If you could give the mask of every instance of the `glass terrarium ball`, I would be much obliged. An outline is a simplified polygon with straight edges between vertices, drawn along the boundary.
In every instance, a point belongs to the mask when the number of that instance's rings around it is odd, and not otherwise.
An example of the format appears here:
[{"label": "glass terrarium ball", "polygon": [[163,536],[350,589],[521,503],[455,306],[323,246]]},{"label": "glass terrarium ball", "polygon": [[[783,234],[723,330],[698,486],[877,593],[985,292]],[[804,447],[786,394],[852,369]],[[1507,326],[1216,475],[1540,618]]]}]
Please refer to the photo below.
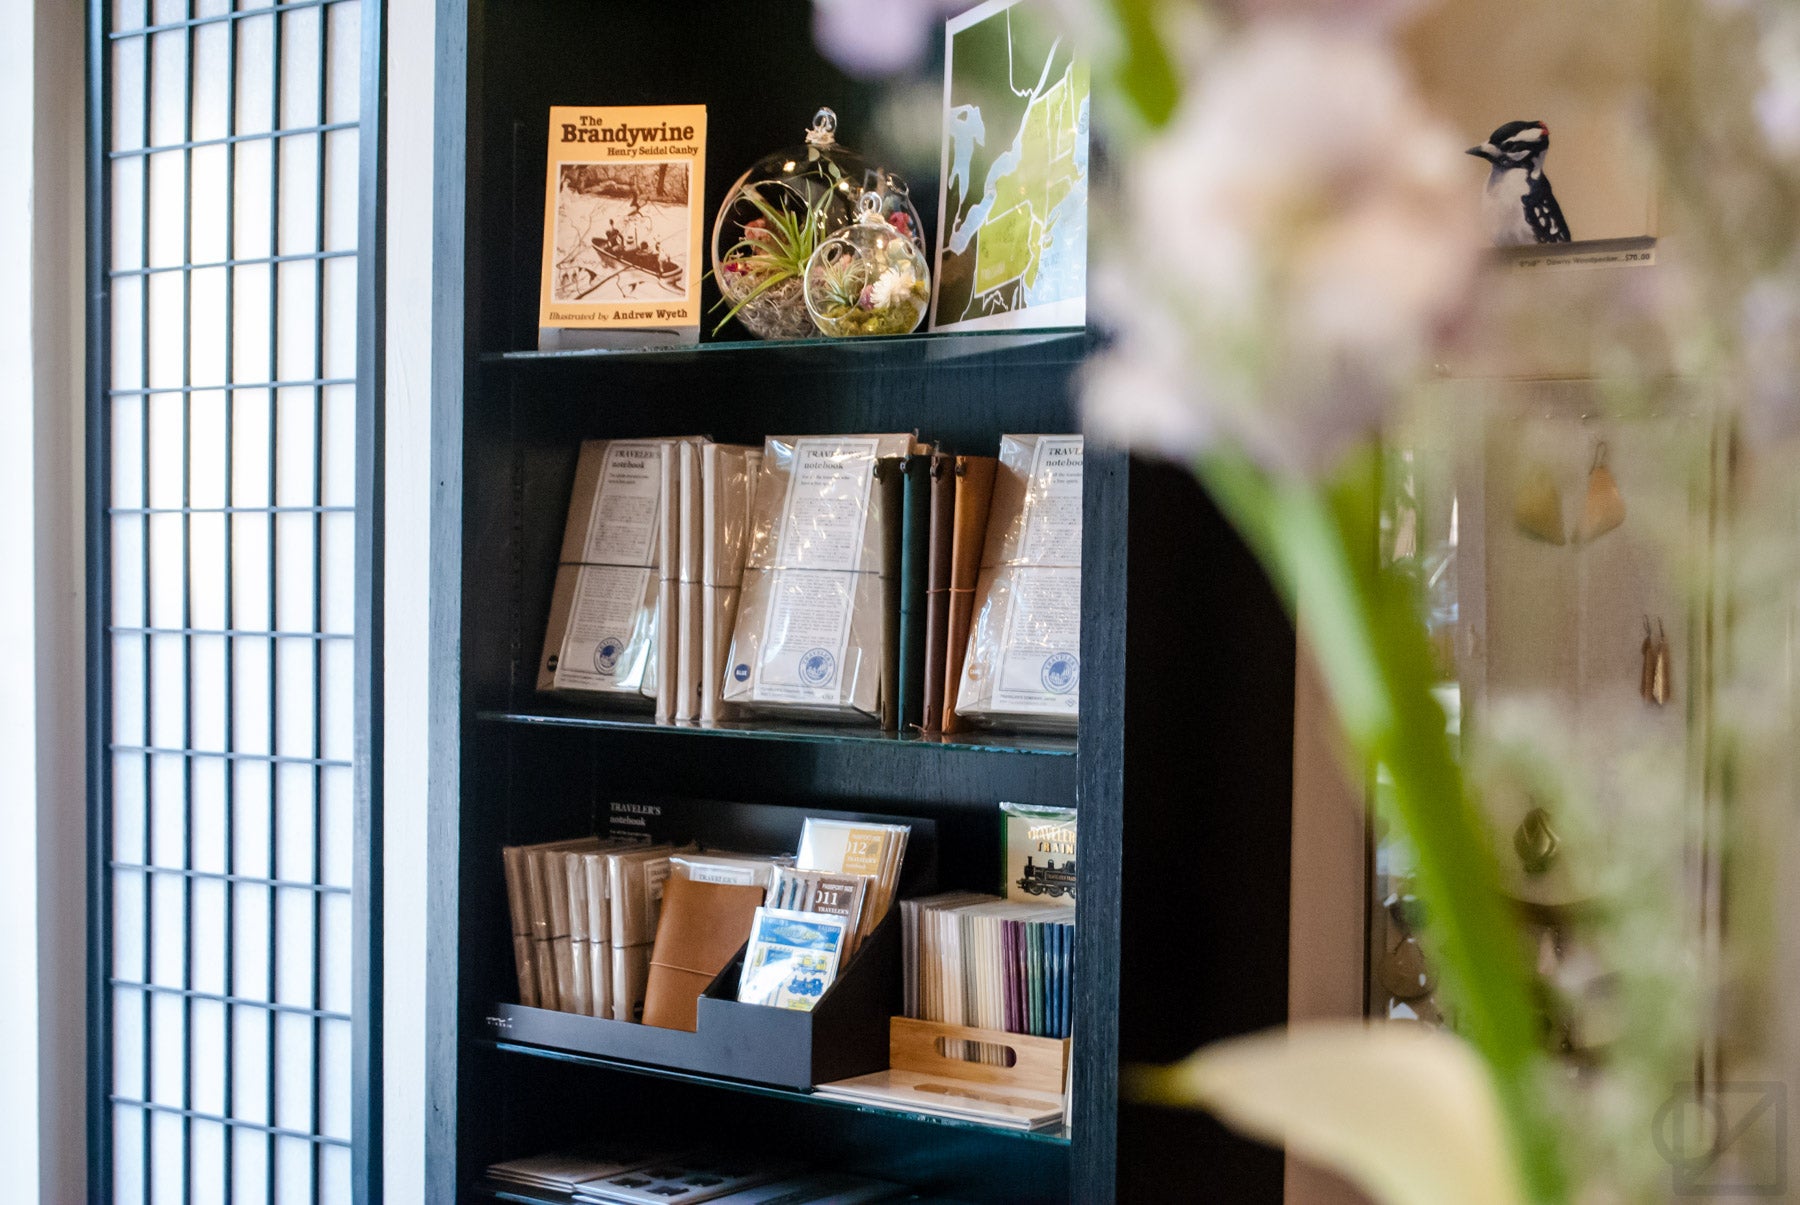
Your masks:
[{"label": "glass terrarium ball", "polygon": [[884,215],[878,198],[869,195],[862,203],[862,219],[824,241],[812,255],[804,279],[805,302],[818,330],[833,337],[908,334],[916,329],[924,317],[930,294],[929,270],[918,244]]},{"label": "glass terrarium ball", "polygon": [[856,222],[864,196],[873,197],[895,228],[917,242],[921,226],[904,181],[835,142],[836,116],[830,109],[820,109],[802,145],[763,157],[731,186],[717,214],[713,234],[712,267],[721,295],[719,328],[734,316],[755,336],[768,339],[805,337],[815,333],[805,300],[805,274],[816,249],[834,234]]}]

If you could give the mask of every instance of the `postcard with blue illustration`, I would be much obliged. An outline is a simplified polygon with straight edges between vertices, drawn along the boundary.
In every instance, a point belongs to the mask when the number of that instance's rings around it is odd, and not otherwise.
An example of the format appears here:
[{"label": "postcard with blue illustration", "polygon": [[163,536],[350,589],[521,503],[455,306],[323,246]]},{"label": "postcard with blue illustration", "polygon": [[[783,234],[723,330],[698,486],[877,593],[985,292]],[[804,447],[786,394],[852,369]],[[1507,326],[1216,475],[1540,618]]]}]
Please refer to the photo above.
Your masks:
[{"label": "postcard with blue illustration", "polygon": [[810,1012],[831,984],[838,967],[848,921],[843,916],[765,908],[756,911],[739,987],[738,1001]]}]

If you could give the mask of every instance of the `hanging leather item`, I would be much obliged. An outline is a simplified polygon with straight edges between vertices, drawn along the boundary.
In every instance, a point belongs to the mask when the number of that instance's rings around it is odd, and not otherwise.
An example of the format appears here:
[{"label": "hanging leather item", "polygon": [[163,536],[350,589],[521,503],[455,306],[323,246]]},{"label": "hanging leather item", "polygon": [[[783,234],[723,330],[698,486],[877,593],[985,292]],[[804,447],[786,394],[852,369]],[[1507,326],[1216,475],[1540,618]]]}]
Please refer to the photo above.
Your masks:
[{"label": "hanging leather item", "polygon": [[1658,707],[1666,705],[1672,694],[1670,649],[1663,628],[1662,621],[1658,618],[1656,640],[1651,648],[1646,669],[1647,679],[1646,700]]},{"label": "hanging leather item", "polygon": [[1540,464],[1532,466],[1527,472],[1514,499],[1514,520],[1522,534],[1545,543],[1560,546],[1566,542],[1562,516],[1560,493],[1548,470]]},{"label": "hanging leather item", "polygon": [[1604,442],[1597,444],[1589,475],[1587,492],[1575,537],[1576,543],[1587,543],[1620,526],[1624,521],[1626,508],[1617,483],[1606,464],[1606,446]]}]

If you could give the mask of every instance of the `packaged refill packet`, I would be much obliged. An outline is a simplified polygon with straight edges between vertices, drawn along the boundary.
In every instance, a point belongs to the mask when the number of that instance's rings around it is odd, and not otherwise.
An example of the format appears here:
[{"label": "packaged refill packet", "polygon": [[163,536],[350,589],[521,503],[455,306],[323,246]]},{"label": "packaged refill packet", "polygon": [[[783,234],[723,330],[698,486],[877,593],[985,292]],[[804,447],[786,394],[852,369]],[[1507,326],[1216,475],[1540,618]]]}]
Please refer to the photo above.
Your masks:
[{"label": "packaged refill packet", "polygon": [[914,446],[910,434],[768,438],[765,444],[754,496],[755,516],[730,649],[726,661],[721,701],[749,713],[855,720],[878,718],[881,701],[880,679],[888,624],[884,579],[884,515],[875,502],[876,461],[907,454]]},{"label": "packaged refill packet", "polygon": [[977,591],[977,615],[970,636],[956,699],[956,713],[975,724],[1072,732],[1078,719],[1080,630],[1083,439],[1077,435],[1003,435]]}]

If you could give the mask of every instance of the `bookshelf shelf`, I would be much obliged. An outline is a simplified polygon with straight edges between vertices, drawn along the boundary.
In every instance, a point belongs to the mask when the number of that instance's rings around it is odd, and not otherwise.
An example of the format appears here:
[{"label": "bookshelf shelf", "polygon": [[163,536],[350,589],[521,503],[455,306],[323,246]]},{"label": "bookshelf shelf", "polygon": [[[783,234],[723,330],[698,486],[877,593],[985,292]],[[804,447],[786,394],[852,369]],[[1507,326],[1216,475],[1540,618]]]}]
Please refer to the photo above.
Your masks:
[{"label": "bookshelf shelf", "polygon": [[1068,1147],[1071,1141],[1070,1129],[1063,1127],[1024,1131],[939,1116],[827,1098],[808,1092],[555,1049],[483,1038],[480,1045],[506,1055],[549,1060],[704,1087],[800,1104],[807,1107],[895,1120],[927,1127],[923,1140],[931,1141],[931,1131],[964,1131],[1008,1140]]},{"label": "bookshelf shelf", "polygon": [[930,364],[954,367],[959,363],[1001,357],[1016,365],[1073,365],[1088,356],[1097,337],[1085,327],[1032,331],[944,332],[897,336],[841,339],[824,337],[774,341],[728,339],[694,344],[635,348],[489,351],[480,356],[481,363],[522,369],[591,364],[595,365],[725,363],[742,370],[807,368],[863,371],[870,368]]},{"label": "bookshelf shelf", "polygon": [[[715,213],[737,172],[798,132],[822,103],[835,109],[852,145],[874,151],[884,86],[846,77],[812,52],[810,2],[779,0],[756,9],[758,43],[783,47],[782,70],[758,75],[756,104],[743,103],[743,6],[628,3],[607,6],[606,46],[634,48],[595,72],[592,7],[581,0],[472,0],[439,20],[431,460],[442,486],[432,501],[432,926],[427,946],[432,1096],[426,1199],[551,1200],[480,1185],[487,1165],[604,1136],[666,1147],[703,1146],[718,1137],[777,1150],[803,1134],[811,1160],[970,1204],[1166,1199],[1173,1151],[1206,1172],[1205,1196],[1253,1205],[1281,1200],[1283,1160],[1194,1114],[1141,1107],[1120,1094],[1121,1068],[1176,1059],[1209,1041],[1282,1023],[1287,1015],[1294,638],[1276,594],[1189,475],[1090,446],[1084,467],[1080,732],[1073,737],[973,732],[938,740],[861,728],[760,720],[705,728],[590,710],[532,694],[579,441],[704,433],[733,443],[786,434],[917,431],[950,453],[992,455],[1002,434],[1078,430],[1080,365],[1104,340],[1088,329],[781,342],[711,341],[684,348],[535,352],[535,346],[547,108],[551,104],[707,104],[705,213]],[[939,889],[996,890],[1002,800],[1080,808],[1070,1131],[1024,1134],[499,1039],[484,1021],[496,1002],[517,999],[500,847],[594,831],[613,803],[747,811],[746,805],[908,817],[935,825]],[[908,175],[925,231],[936,231],[936,157]]]},{"label": "bookshelf shelf", "polygon": [[606,733],[643,734],[705,744],[717,741],[767,741],[855,746],[860,745],[954,755],[983,754],[1004,757],[1018,756],[1075,758],[1078,740],[1072,735],[972,731],[949,735],[885,732],[871,727],[765,720],[703,724],[696,722],[662,723],[647,715],[599,713],[581,708],[537,705],[528,710],[483,710],[476,717],[484,723],[575,729]]}]

